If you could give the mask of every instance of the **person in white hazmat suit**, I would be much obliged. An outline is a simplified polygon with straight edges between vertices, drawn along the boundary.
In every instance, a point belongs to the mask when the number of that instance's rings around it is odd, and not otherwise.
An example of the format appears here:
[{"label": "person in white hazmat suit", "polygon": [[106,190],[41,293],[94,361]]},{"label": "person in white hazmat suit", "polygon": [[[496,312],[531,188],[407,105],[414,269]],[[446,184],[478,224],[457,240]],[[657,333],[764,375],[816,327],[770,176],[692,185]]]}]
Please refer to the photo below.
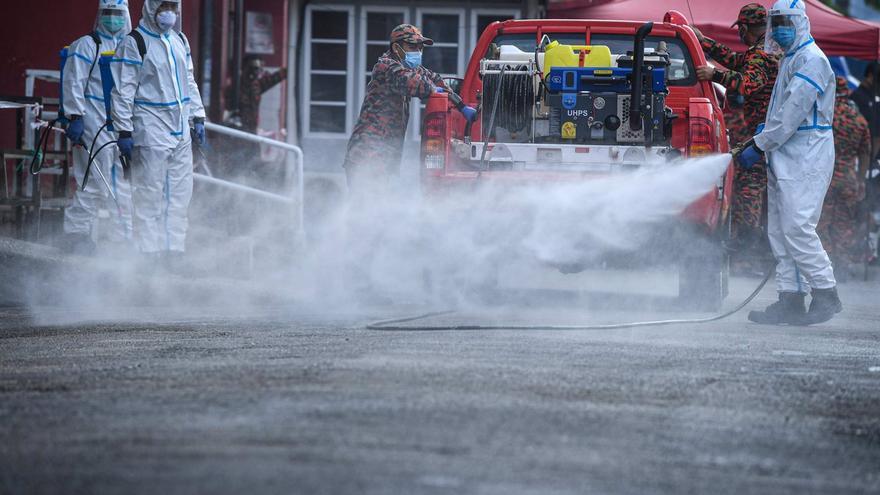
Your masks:
[{"label": "person in white hazmat suit", "polygon": [[96,156],[92,164],[88,183],[82,187],[89,157],[88,150],[94,139],[96,151],[115,137],[106,129],[98,133],[106,121],[103,90],[98,59],[101,53],[112,52],[131,29],[131,24],[127,0],[99,0],[97,18],[92,32],[78,39],[69,46],[64,71],[62,108],[70,121],[67,130],[67,136],[73,145],[74,176],[78,186],[72,202],[65,211],[63,227],[66,239],[66,248],[76,254],[91,255],[96,247],[93,238],[99,211],[102,207],[109,211],[114,228],[108,237],[115,241],[128,241],[132,235],[131,191],[129,183],[122,178],[122,166],[114,147],[109,147]]},{"label": "person in white hazmat suit", "polygon": [[[752,145],[746,148],[737,158],[740,166],[750,167],[765,153],[768,160],[768,237],[777,262],[776,279],[779,300],[763,311],[752,311],[748,318],[756,323],[805,325],[827,321],[842,309],[831,264],[816,232],[816,228],[834,168],[835,153],[832,128],[835,93],[835,77],[827,58],[813,40],[803,0],[778,0],[768,13],[766,52],[783,54],[764,125],[760,127]],[[808,313],[805,306],[805,296],[810,291],[812,297]]]},{"label": "person in white hazmat suit", "polygon": [[203,145],[205,140],[204,109],[194,76],[189,41],[177,29],[181,1],[145,0],[139,26],[119,44],[113,66],[115,87],[112,93],[112,113],[115,128],[119,133],[118,147],[121,154],[130,158],[133,195],[135,237],[138,248],[147,258],[148,263],[161,259],[173,272],[183,260],[188,222],[188,210],[193,188],[193,168],[191,131]]}]

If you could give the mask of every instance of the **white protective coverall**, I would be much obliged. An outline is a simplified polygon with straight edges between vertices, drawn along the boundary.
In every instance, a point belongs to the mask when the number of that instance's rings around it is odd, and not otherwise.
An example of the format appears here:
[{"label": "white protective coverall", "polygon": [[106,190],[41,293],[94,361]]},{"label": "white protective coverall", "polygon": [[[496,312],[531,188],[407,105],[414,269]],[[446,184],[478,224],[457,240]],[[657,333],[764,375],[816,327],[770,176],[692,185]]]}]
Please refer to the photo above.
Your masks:
[{"label": "white protective coverall", "polygon": [[[101,42],[98,47],[91,35],[82,36],[68,47],[68,57],[65,63],[62,96],[65,116],[79,115],[83,118],[84,130],[82,139],[86,146],[90,146],[98,130],[104,125],[106,118],[100,68],[97,57],[102,53],[114,51],[119,43],[131,30],[131,23],[128,7],[128,0],[98,0],[98,12],[93,31]],[[110,213],[115,225],[110,237],[116,240],[127,240],[132,236],[131,186],[123,179],[122,168],[116,148],[111,145],[95,157],[85,190],[81,190],[88,159],[88,150],[80,145],[73,148],[74,174],[78,186],[71,205],[65,210],[64,233],[91,235],[100,208],[105,207]],[[101,12],[106,9],[120,11],[125,20],[125,25],[115,33],[110,32],[100,21]],[[103,130],[95,142],[94,151],[115,138],[111,132]],[[115,203],[104,181],[100,178],[96,168],[100,168],[116,197]]]},{"label": "white protective coverall", "polygon": [[156,13],[163,0],[146,0],[137,30],[143,36],[146,52],[142,58],[135,37],[129,36],[120,43],[114,65],[115,88],[112,94],[112,112],[116,131],[131,131],[134,143],[131,167],[132,171],[135,236],[141,253],[156,253],[164,251],[184,252],[188,222],[187,215],[193,187],[193,170],[190,128],[192,118],[205,118],[204,108],[194,76],[189,42],[183,34],[173,29],[163,33],[157,24]]},{"label": "white protective coverall", "polygon": [[[769,53],[783,54],[765,122],[753,141],[768,157],[768,236],[777,264],[776,273],[777,291],[808,293],[810,289],[828,289],[836,285],[831,264],[816,232],[816,228],[834,168],[835,153],[832,128],[835,94],[835,77],[829,62],[810,34],[810,26],[803,0],[778,0],[768,13],[768,23],[766,48]],[[772,17],[778,15],[789,16],[796,29],[795,42],[784,50],[772,38]]]}]

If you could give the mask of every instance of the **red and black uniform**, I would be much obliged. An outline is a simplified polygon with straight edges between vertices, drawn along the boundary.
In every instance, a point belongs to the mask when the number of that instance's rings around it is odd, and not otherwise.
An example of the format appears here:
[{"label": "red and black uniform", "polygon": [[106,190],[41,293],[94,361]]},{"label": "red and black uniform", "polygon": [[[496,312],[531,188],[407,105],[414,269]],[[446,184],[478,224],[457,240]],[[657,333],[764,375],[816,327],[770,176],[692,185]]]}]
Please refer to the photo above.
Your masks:
[{"label": "red and black uniform", "polygon": [[751,136],[748,125],[744,117],[743,109],[740,107],[738,108],[728,104],[723,113],[727,130],[729,135],[729,139],[731,143],[741,143],[747,141]]},{"label": "red and black uniform", "polygon": [[[761,36],[749,49],[741,53],[734,52],[728,47],[709,38],[704,38],[702,46],[707,55],[728,69],[727,71],[716,70],[713,76],[713,81],[723,85],[727,90],[741,94],[744,100],[743,113],[745,128],[740,132],[731,134],[731,139],[747,139],[757,133],[757,127],[764,122],[775,82],[778,68],[778,58],[763,51],[764,36]],[[762,160],[747,170],[738,166],[735,173],[734,196],[732,211],[735,238],[739,236],[745,231],[758,232],[762,229],[764,195],[767,182],[765,165]],[[731,144],[738,144],[743,141],[735,141]]]},{"label": "red and black uniform", "polygon": [[835,148],[835,166],[830,186],[826,195],[817,231],[828,254],[837,260],[846,262],[857,263],[864,261],[864,249],[860,249],[859,242],[862,233],[859,211],[860,196],[863,190],[864,177],[859,177],[859,158],[870,156],[871,140],[868,122],[860,113],[855,103],[850,99],[845,79],[839,78],[833,125]]},{"label": "red and black uniform", "polygon": [[713,81],[723,85],[727,90],[741,94],[744,98],[743,111],[745,119],[753,133],[758,125],[764,122],[775,82],[778,69],[778,57],[769,54],[763,50],[765,41],[762,35],[755,44],[742,53],[735,52],[728,47],[705,36],[701,46],[705,53],[714,60],[729,70],[725,71],[716,70],[713,76]]},{"label": "red and black uniform", "polygon": [[282,69],[270,74],[266,74],[259,77],[244,77],[242,83],[239,99],[239,115],[243,129],[249,132],[255,133],[258,126],[259,110],[262,94],[281,82],[287,78],[287,69]]},{"label": "red and black uniform", "polygon": [[371,78],[358,120],[349,141],[344,166],[349,173],[356,169],[382,175],[398,173],[406,131],[408,124],[411,97],[427,98],[434,92],[436,87],[446,88],[441,76],[421,66],[414,68],[405,67],[390,51],[382,55],[374,66]]}]

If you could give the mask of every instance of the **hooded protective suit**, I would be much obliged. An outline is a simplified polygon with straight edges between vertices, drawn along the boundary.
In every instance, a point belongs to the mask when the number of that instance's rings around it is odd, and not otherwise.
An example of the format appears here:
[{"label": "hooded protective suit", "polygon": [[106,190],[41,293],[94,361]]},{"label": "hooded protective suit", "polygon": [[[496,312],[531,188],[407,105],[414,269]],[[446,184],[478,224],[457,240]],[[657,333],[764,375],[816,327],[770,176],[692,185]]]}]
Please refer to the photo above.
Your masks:
[{"label": "hooded protective suit", "polygon": [[[82,141],[89,147],[96,134],[106,121],[106,116],[100,70],[97,59],[101,53],[114,51],[119,43],[131,29],[131,23],[127,0],[98,0],[98,11],[93,32],[101,43],[97,46],[92,34],[81,37],[70,45],[64,71],[62,106],[66,116],[81,116],[83,124]],[[99,168],[110,183],[117,200],[114,202],[105,184],[93,169],[85,189],[77,188],[72,204],[65,210],[64,233],[91,235],[99,210],[103,205],[115,220],[114,238],[129,239],[132,233],[131,194],[130,184],[122,179],[121,163],[114,148],[109,147],[95,157],[92,167]],[[88,160],[88,150],[81,146],[73,148],[74,174],[78,184],[82,185]],[[119,12],[115,33],[103,23],[101,18],[104,10]],[[96,140],[95,151],[115,137],[109,131],[102,131]]]},{"label": "hooded protective suit", "polygon": [[[129,36],[121,42],[113,65],[116,84],[112,98],[112,110],[116,131],[131,133],[134,142],[132,169],[135,233],[140,251],[146,253],[165,251],[184,252],[187,226],[187,211],[192,193],[192,157],[190,125],[193,119],[204,120],[205,114],[199,91],[195,81],[189,43],[184,35],[173,28],[163,33],[155,17],[162,0],[145,0],[142,18],[136,30],[144,40],[145,53],[142,57],[135,37]],[[175,0],[177,6],[180,13],[180,0]]]},{"label": "hooded protective suit", "polygon": [[[776,279],[778,292],[807,292],[811,289],[829,289],[836,285],[830,261],[816,232],[816,228],[834,168],[834,144],[832,128],[835,94],[835,77],[827,58],[813,41],[803,0],[778,0],[768,13],[768,25],[766,47],[768,53],[784,53],[765,122],[753,141],[768,157],[768,235],[773,253],[777,260]],[[773,30],[781,27],[780,20],[786,23],[788,40],[781,32],[774,36]],[[784,47],[776,39],[789,42]]]}]

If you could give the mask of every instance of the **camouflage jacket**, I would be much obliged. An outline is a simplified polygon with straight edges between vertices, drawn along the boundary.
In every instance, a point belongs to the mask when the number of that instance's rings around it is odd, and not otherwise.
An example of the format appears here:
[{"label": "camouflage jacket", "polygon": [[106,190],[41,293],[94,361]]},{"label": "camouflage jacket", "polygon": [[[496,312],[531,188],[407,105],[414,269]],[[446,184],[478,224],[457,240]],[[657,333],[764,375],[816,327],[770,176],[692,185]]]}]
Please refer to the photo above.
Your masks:
[{"label": "camouflage jacket", "polygon": [[429,97],[437,86],[446,88],[441,76],[421,66],[413,69],[404,66],[389,51],[382,55],[374,66],[360,114],[349,141],[344,167],[357,166],[363,164],[378,167],[383,167],[394,174],[399,166],[409,117],[410,101],[413,97],[424,98]]},{"label": "camouflage jacket", "polygon": [[285,79],[287,76],[287,69],[282,69],[273,73],[263,75],[260,77],[251,79],[243,78],[241,88],[239,100],[239,114],[243,128],[252,132],[256,131],[258,124],[259,110],[262,94]]},{"label": "camouflage jacket", "polygon": [[722,85],[728,90],[740,93],[745,99],[743,110],[745,119],[748,124],[750,134],[754,135],[758,125],[765,121],[766,111],[769,105],[778,70],[778,57],[767,53],[763,50],[764,40],[763,35],[755,44],[743,53],[734,52],[726,46],[709,38],[704,38],[702,45],[704,52],[714,60],[728,69],[728,71],[716,71],[713,80]]},{"label": "camouflage jacket", "polygon": [[860,156],[870,155],[871,139],[867,120],[860,113],[855,103],[845,95],[838,95],[835,101],[835,111],[833,125],[833,130],[835,146],[835,163],[832,187],[837,186],[852,187],[858,184],[858,170],[857,161]]}]

